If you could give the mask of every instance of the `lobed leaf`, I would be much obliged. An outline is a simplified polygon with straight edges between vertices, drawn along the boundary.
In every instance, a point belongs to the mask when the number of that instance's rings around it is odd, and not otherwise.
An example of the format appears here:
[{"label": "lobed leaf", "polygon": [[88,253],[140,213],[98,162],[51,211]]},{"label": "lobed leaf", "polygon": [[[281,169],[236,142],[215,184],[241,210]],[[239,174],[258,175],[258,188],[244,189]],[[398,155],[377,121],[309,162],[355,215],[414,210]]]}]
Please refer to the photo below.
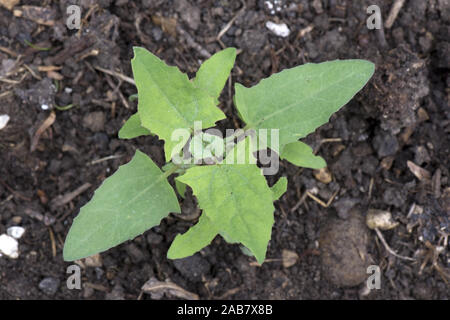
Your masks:
[{"label": "lobed leaf", "polygon": [[271,188],[273,199],[272,197],[273,201],[279,200],[278,199],[287,191],[287,187],[288,181],[286,177],[281,177]]},{"label": "lobed leaf", "polygon": [[177,67],[168,66],[164,62],[144,48],[134,47],[134,57],[131,62],[139,97],[138,110],[142,126],[148,129],[165,141],[165,152],[166,162],[171,159],[173,150],[179,143],[183,145],[188,141],[186,136],[182,142],[172,141],[172,133],[178,129],[187,129],[193,131],[194,121],[202,121],[202,128],[208,128],[215,125],[215,122],[225,118],[223,112],[215,106],[215,100],[205,90],[195,87],[185,74],[181,73]]},{"label": "lobed leaf", "polygon": [[121,139],[132,139],[140,136],[147,135],[151,135],[151,132],[147,129],[141,126],[141,123],[140,118],[138,113],[135,113],[127,120],[120,130],[117,136]]},{"label": "lobed leaf", "polygon": [[202,214],[199,219],[196,225],[192,227],[185,233],[181,235],[177,235],[168,251],[167,256],[170,259],[179,259],[187,257],[192,255],[209,245],[218,233],[217,229],[211,222],[209,218],[204,214]]},{"label": "lobed leaf", "polygon": [[300,141],[298,141],[285,145],[279,157],[288,161],[298,166],[315,169],[320,169],[326,167],[326,162],[322,157],[314,155],[312,148],[306,144]]},{"label": "lobed leaf", "polygon": [[217,53],[212,56],[202,64],[196,74],[194,81],[196,87],[206,90],[210,96],[214,98],[217,104],[221,91],[222,91],[232,69],[236,58],[236,48],[227,48]]},{"label": "lobed leaf", "polygon": [[122,166],[112,175],[106,179],[96,191],[91,201],[81,208],[79,215],[74,219],[73,224],[67,236],[63,252],[64,260],[69,261],[80,259],[106,250],[127,240],[132,239],[154,226],[159,225],[160,221],[171,212],[180,213],[180,208],[174,191],[168,182],[165,175],[151,159],[139,150],[130,162]]},{"label": "lobed leaf", "polygon": [[273,215],[274,209],[272,201],[272,192],[259,168],[253,164],[217,164],[219,165],[199,166],[188,169],[185,174],[176,179],[190,186],[198,200],[200,206],[203,210],[203,214],[208,217],[219,233],[226,234],[229,238],[242,244],[252,251],[259,263],[264,261],[274,219]]},{"label": "lobed leaf", "polygon": [[[374,73],[374,64],[364,60],[337,60],[316,64],[311,63],[282,71],[263,80],[251,88],[247,88],[237,83],[235,87],[235,103],[243,121],[247,124],[247,128],[257,129],[279,129],[279,146],[282,151],[283,146],[304,137],[329,120],[330,116],[349,101],[364,86]],[[268,130],[267,146],[271,146],[270,130]]]}]

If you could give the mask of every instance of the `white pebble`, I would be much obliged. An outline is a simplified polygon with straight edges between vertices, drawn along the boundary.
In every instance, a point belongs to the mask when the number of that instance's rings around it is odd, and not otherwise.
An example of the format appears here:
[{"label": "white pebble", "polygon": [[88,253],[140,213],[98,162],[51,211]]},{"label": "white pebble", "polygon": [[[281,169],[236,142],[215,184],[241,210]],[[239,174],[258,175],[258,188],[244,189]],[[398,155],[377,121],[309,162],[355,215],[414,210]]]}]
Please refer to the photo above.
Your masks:
[{"label": "white pebble", "polygon": [[20,239],[23,235],[25,231],[26,230],[22,227],[18,226],[12,226],[7,229],[7,234],[12,237],[16,239]]},{"label": "white pebble", "polygon": [[0,234],[0,255],[4,254],[5,255],[13,259],[17,259],[19,256],[18,245],[18,241],[12,237],[6,234],[2,234],[1,236]]},{"label": "white pebble", "polygon": [[369,228],[373,230],[377,228],[381,230],[389,230],[394,228],[398,226],[399,224],[398,222],[394,221],[390,212],[388,211],[373,209],[369,209],[367,214],[366,217],[366,223]]},{"label": "white pebble", "polygon": [[73,89],[72,91],[72,88],[68,87],[65,87],[64,91],[69,94],[72,93]]},{"label": "white pebble", "polygon": [[271,21],[267,21],[266,23],[266,27],[272,32],[276,35],[281,37],[285,37],[289,36],[290,32],[289,28],[288,27],[285,23],[277,24]]},{"label": "white pebble", "polygon": [[50,107],[46,104],[42,104],[41,107],[42,110],[48,110],[49,108]]},{"label": "white pebble", "polygon": [[5,114],[4,115],[0,115],[0,130],[2,129],[6,126],[10,119],[9,115]]}]

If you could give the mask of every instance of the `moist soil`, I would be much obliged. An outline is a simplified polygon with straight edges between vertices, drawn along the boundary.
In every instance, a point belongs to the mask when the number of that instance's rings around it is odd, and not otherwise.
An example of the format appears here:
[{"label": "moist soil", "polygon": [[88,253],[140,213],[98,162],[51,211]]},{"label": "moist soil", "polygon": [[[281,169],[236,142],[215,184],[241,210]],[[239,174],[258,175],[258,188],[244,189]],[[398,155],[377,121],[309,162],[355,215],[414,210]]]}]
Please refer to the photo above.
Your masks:
[{"label": "moist soil", "polygon": [[[394,1],[299,0],[295,1],[159,0],[6,1],[2,4],[20,2],[11,10],[0,5],[0,115],[7,114],[11,119],[0,132],[0,235],[11,226],[22,226],[27,231],[19,241],[20,256],[16,259],[0,256],[0,299],[173,299],[178,295],[170,290],[145,293],[141,289],[148,280],[170,282],[203,299],[448,299],[450,275],[448,244],[450,204],[450,115],[449,98],[450,2],[445,0],[412,0],[405,3],[391,27],[372,31],[366,27],[367,5],[378,4],[386,21]],[[100,258],[81,261],[82,288],[69,290],[66,285],[68,263],[62,260],[63,243],[73,219],[93,195],[94,190],[121,165],[129,161],[137,148],[146,153],[160,166],[164,165],[162,141],[150,136],[127,141],[118,139],[117,133],[126,119],[137,110],[137,102],[127,100],[136,90],[126,77],[132,77],[130,62],[133,46],[143,46],[192,77],[202,61],[224,47],[236,47],[239,51],[235,67],[220,99],[220,107],[230,119],[218,123],[221,129],[242,127],[232,101],[234,81],[250,86],[278,71],[306,63],[349,58],[368,59],[376,64],[375,75],[364,89],[326,124],[305,139],[328,163],[328,170],[320,173],[281,161],[279,174],[267,178],[271,186],[281,175],[289,178],[288,191],[275,205],[275,222],[265,264],[260,266],[236,245],[230,245],[219,237],[194,257],[173,261],[165,257],[173,238],[197,221],[196,201],[191,192],[181,201],[183,214],[168,216],[161,224],[133,240],[101,253]],[[394,228],[377,232],[366,227],[365,217],[369,209],[389,211],[396,224]],[[67,6],[76,3],[81,6],[82,21],[81,30],[70,30],[65,26]],[[367,290],[365,273],[368,265],[380,266],[381,289]],[[290,30],[288,37],[280,37],[266,28],[266,21],[286,24]]]}]

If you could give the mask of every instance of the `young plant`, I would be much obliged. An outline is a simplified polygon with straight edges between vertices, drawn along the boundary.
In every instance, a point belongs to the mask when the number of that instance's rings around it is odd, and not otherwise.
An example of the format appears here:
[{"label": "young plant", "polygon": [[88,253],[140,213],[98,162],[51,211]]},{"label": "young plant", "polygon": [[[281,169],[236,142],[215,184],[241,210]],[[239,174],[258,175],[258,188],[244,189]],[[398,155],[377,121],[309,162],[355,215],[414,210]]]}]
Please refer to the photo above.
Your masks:
[{"label": "young plant", "polygon": [[269,187],[261,169],[256,165],[255,151],[275,150],[280,157],[298,166],[317,169],[327,165],[322,158],[314,155],[311,148],[300,140],[328,121],[331,115],[348,102],[370,79],[374,71],[374,63],[362,60],[338,60],[316,64],[310,63],[281,71],[248,88],[236,83],[234,102],[241,120],[246,124],[245,129],[223,139],[219,135],[201,131],[216,125],[217,121],[227,118],[217,106],[219,96],[234,64],[237,51],[232,47],[217,53],[202,64],[194,79],[190,79],[175,67],[166,65],[163,61],[143,48],[135,47],[132,68],[138,92],[138,112],[130,117],[119,132],[119,137],[125,139],[154,134],[164,141],[166,165],[161,169],[144,153],[137,151],[130,162],[122,166],[97,189],[91,201],[82,207],[72,226],[66,239],[63,254],[66,261],[76,260],[101,252],[139,235],[158,224],[170,213],[181,213],[176,193],[166,178],[176,173],[175,186],[180,196],[184,197],[186,186],[191,187],[202,211],[199,221],[185,233],[176,237],[166,255],[172,260],[192,255],[211,243],[218,234],[228,242],[242,244],[260,263],[264,262],[274,220],[274,202],[287,190],[287,179],[283,176],[274,186]]}]

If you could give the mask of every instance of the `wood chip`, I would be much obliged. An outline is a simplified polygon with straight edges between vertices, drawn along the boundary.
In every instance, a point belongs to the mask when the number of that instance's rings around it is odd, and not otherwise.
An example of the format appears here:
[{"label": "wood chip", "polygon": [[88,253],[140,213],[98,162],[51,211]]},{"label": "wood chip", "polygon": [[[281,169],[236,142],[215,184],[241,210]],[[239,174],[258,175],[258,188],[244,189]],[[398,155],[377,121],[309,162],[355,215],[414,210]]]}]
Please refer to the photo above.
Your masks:
[{"label": "wood chip", "polygon": [[12,10],[14,6],[16,6],[19,2],[21,0],[0,0],[0,5],[8,9],[8,10]]},{"label": "wood chip", "polygon": [[175,37],[177,32],[177,20],[174,18],[170,18],[162,16],[157,15],[153,15],[155,16],[152,16],[152,22],[157,25],[160,26],[164,33],[166,33],[172,36],[173,37]]},{"label": "wood chip", "polygon": [[326,167],[319,170],[314,170],[314,175],[317,180],[325,184],[327,184],[331,182],[332,181],[332,177],[331,173],[328,169],[327,167]]},{"label": "wood chip", "polygon": [[199,295],[189,292],[177,285],[167,280],[165,282],[159,281],[154,278],[152,278],[143,285],[141,289],[144,293],[151,294],[165,294],[166,296],[170,296],[190,300],[199,300]]},{"label": "wood chip", "polygon": [[369,228],[373,230],[377,228],[383,230],[389,230],[394,228],[398,226],[400,224],[399,223],[393,220],[392,217],[391,212],[382,210],[373,209],[369,209],[367,214],[366,217],[366,223]]},{"label": "wood chip", "polygon": [[49,79],[59,80],[63,80],[64,77],[59,73],[54,71],[48,71],[47,73],[47,77],[51,78]]},{"label": "wood chip", "polygon": [[432,178],[432,189],[434,196],[436,199],[440,198],[441,194],[441,170],[439,167],[435,172]]},{"label": "wood chip", "polygon": [[101,267],[102,265],[102,260],[100,254],[97,253],[97,254],[90,256],[84,259],[83,259],[85,267]]},{"label": "wood chip", "polygon": [[24,5],[13,11],[14,16],[24,18],[35,22],[42,25],[49,26],[55,26],[55,18],[56,16],[55,11],[49,8],[33,6]]},{"label": "wood chip", "polygon": [[423,122],[429,120],[429,116],[427,112],[424,108],[423,109],[422,107],[417,110],[417,114],[418,122]]},{"label": "wood chip", "polygon": [[431,175],[429,171],[420,167],[413,162],[408,160],[407,163],[407,165],[410,170],[420,181],[425,182],[429,182],[430,178],[431,180]]},{"label": "wood chip", "polygon": [[291,267],[296,264],[299,258],[298,254],[296,252],[284,249],[282,251],[282,263],[284,268],[288,268]]},{"label": "wood chip", "polygon": [[76,197],[91,187],[91,183],[86,183],[79,187],[75,190],[70,192],[63,195],[58,196],[50,202],[50,208],[55,209],[68,203],[74,199]]},{"label": "wood chip", "polygon": [[405,0],[395,0],[394,4],[393,4],[388,17],[385,22],[385,25],[384,25],[386,29],[390,29],[394,23],[397,17],[405,2]]},{"label": "wood chip", "polygon": [[63,68],[60,66],[49,65],[45,66],[38,66],[38,71],[42,72],[55,71],[60,70]]},{"label": "wood chip", "polygon": [[31,141],[30,151],[33,152],[36,148],[40,138],[43,133],[46,130],[53,124],[56,118],[56,116],[54,112],[52,111],[48,117],[41,125],[35,133]]},{"label": "wood chip", "polygon": [[392,156],[388,156],[384,158],[383,158],[380,163],[380,167],[388,171],[392,166],[393,162],[395,158]]}]

